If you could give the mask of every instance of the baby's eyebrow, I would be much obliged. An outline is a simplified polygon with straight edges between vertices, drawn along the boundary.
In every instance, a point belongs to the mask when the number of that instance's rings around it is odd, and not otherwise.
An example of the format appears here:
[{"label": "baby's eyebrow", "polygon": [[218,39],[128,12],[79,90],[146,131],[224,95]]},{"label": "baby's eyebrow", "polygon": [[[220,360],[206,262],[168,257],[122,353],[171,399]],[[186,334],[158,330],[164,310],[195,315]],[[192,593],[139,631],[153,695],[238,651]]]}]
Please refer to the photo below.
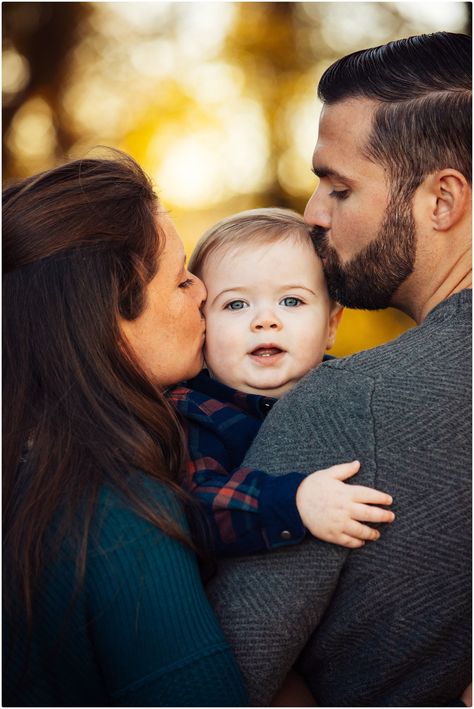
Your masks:
[{"label": "baby's eyebrow", "polygon": [[218,296],[229,292],[240,292],[248,290],[248,288],[244,286],[235,286],[228,288],[224,289],[218,293]]},{"label": "baby's eyebrow", "polygon": [[245,286],[236,286],[234,287],[228,288],[221,291],[217,293],[212,302],[213,303],[224,294],[233,292],[234,293],[239,293],[244,292],[247,290]]},{"label": "baby's eyebrow", "polygon": [[313,296],[317,294],[311,289],[306,286],[299,284],[292,284],[288,285],[283,285],[280,289],[285,290],[300,289],[305,290],[313,294]]}]

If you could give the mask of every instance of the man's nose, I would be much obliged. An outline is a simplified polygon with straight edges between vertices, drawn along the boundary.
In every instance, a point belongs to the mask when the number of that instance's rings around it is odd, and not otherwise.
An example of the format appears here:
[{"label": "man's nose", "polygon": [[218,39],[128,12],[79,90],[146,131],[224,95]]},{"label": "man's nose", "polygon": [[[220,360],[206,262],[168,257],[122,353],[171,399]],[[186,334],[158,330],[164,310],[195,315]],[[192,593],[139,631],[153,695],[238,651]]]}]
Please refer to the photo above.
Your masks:
[{"label": "man's nose", "polygon": [[324,198],[323,193],[319,186],[318,186],[307,203],[304,213],[304,220],[310,227],[317,226],[325,229],[329,229],[331,225],[331,221],[328,200]]},{"label": "man's nose", "polygon": [[280,320],[274,311],[269,309],[265,309],[258,313],[253,319],[251,323],[251,330],[255,332],[260,331],[270,330],[278,331],[282,329],[282,324]]}]

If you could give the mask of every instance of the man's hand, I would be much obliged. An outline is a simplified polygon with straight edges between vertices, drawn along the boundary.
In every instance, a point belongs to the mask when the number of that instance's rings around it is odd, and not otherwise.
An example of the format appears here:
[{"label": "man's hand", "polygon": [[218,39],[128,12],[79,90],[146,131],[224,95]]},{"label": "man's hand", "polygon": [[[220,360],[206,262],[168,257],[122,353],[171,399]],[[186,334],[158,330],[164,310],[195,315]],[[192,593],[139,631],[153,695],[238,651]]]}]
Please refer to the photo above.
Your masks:
[{"label": "man's hand", "polygon": [[304,525],[318,539],[352,548],[362,547],[366,542],[379,539],[381,533],[361,522],[390,523],[395,519],[395,513],[372,505],[391,505],[393,500],[390,495],[365,486],[346,485],[343,481],[357,473],[360,467],[359,460],[354,462],[337,465],[310,474],[298,487],[296,495],[296,505]]}]

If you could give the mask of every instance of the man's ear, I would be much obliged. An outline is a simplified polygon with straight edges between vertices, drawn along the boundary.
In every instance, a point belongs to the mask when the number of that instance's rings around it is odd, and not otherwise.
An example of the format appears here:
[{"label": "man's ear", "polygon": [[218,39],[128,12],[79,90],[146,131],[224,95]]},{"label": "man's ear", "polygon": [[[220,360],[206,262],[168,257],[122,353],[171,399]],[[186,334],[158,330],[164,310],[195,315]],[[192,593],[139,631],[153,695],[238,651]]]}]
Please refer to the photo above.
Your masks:
[{"label": "man's ear", "polygon": [[463,219],[471,203],[471,188],[464,175],[456,170],[448,168],[435,173],[428,178],[429,182],[429,188],[434,198],[432,204],[431,218],[433,229],[440,231],[446,231],[450,229]]},{"label": "man's ear", "polygon": [[336,303],[332,303],[330,313],[328,327],[328,337],[326,347],[327,350],[331,349],[334,345],[336,337],[337,329],[340,323],[344,309],[340,304]]}]

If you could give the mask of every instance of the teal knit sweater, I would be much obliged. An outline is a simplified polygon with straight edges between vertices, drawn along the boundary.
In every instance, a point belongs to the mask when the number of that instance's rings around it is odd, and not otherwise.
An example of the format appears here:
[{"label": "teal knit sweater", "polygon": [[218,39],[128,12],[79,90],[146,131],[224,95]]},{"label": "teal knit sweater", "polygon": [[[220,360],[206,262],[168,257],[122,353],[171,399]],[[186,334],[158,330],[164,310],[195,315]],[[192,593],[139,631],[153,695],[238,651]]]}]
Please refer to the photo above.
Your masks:
[{"label": "teal knit sweater", "polygon": [[[34,610],[34,619],[29,651],[26,628],[16,621],[12,624],[4,616],[4,661],[3,706],[240,706],[248,703],[239,670],[205,596],[194,554],[138,516],[114,492],[103,490],[95,518],[84,584],[72,606],[71,601],[75,587],[74,559],[65,553],[44,572]],[[178,509],[169,492],[154,483],[148,483],[159,502]]]}]

